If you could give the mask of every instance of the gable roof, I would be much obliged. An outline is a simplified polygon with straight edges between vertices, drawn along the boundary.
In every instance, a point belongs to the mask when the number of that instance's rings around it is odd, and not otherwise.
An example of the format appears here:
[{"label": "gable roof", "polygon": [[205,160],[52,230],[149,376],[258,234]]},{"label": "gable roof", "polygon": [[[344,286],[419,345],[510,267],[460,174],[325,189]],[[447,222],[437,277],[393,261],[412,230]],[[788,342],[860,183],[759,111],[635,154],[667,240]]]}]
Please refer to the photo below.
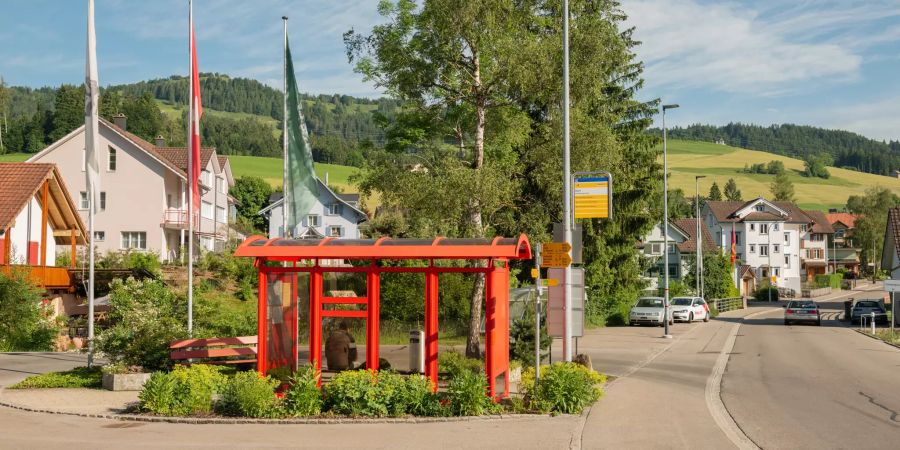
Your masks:
[{"label": "gable roof", "polygon": [[[886,228],[886,239],[888,237],[887,233],[892,233],[889,235],[893,238],[894,248],[895,255],[900,255],[900,208],[891,208],[888,212],[888,218]],[[882,267],[892,271],[896,269],[890,267],[890,262],[886,266],[885,263],[890,261],[890,255],[883,251],[882,254]]]},{"label": "gable roof", "polygon": [[[687,235],[688,239],[677,245],[680,252],[685,253],[695,253],[697,249],[696,244],[697,238],[696,233],[697,223],[697,219],[694,218],[674,219],[673,224]],[[701,221],[700,225],[702,245],[703,250],[709,252],[715,252],[717,249],[707,227]]]},{"label": "gable roof", "polygon": [[[769,201],[761,197],[748,201],[707,201],[706,205],[712,213],[718,222],[728,222],[733,223],[745,220],[760,220],[767,221],[780,220],[788,222],[801,223],[811,223],[814,221],[801,210],[798,206],[791,202],[775,201]],[[760,201],[765,202],[787,213],[787,217],[781,217],[769,212],[763,212],[753,211],[743,218],[737,217],[735,214],[739,211]]]},{"label": "gable roof", "polygon": [[733,214],[745,206],[753,202],[751,201],[707,201],[705,205],[715,217],[718,222],[736,222],[740,219],[733,217]]},{"label": "gable roof", "polygon": [[817,233],[821,233],[830,234],[835,232],[824,212],[820,211],[804,211],[805,214],[813,220],[813,225],[810,232]]},{"label": "gable roof", "polygon": [[[343,198],[332,190],[320,179],[316,178],[316,180],[319,186],[319,192],[321,195],[322,189],[329,193],[340,202],[350,208],[360,216],[361,218],[360,222],[366,221],[368,218],[367,214]],[[283,192],[278,192],[276,191],[269,195],[269,205],[259,211],[258,214],[263,214],[272,210],[273,209],[282,205],[284,201]]]},{"label": "gable roof", "polygon": [[[155,151],[171,163],[186,173],[188,169],[188,162],[187,147],[155,147]],[[215,152],[215,148],[205,147],[201,147],[200,158],[200,162],[201,168],[205,168]]]},{"label": "gable roof", "polygon": [[11,226],[19,214],[38,193],[45,181],[50,181],[48,219],[54,229],[61,230],[75,230],[78,243],[84,243],[85,228],[69,193],[55,165],[47,163],[9,162],[0,164],[0,229],[5,229]]},{"label": "gable roof", "polygon": [[857,220],[858,216],[854,214],[848,213],[827,213],[826,216],[829,223],[833,225],[833,224],[840,223],[849,228],[855,228],[855,220]]}]

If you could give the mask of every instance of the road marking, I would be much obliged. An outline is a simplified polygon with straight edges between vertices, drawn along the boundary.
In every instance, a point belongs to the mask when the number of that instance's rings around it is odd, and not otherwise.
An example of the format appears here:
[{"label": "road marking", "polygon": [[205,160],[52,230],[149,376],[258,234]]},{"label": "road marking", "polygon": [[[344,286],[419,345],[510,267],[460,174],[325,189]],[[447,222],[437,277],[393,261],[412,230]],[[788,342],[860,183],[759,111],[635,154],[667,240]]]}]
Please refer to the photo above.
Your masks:
[{"label": "road marking", "polygon": [[[719,428],[738,449],[751,449],[758,450],[759,448],[741,429],[727,410],[721,397],[721,381],[731,353],[735,343],[737,334],[742,323],[735,323],[730,332],[708,379],[705,390],[705,398],[708,410]],[[742,321],[755,316],[780,310],[782,308],[773,308],[749,314],[743,317]]]}]

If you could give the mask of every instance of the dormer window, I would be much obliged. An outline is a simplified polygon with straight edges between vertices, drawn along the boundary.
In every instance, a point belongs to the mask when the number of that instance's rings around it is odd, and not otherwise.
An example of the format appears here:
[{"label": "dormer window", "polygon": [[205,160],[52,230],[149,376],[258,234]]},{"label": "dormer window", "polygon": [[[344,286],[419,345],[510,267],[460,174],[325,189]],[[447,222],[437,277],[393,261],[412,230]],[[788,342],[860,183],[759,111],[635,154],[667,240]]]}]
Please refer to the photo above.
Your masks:
[{"label": "dormer window", "polygon": [[761,204],[755,206],[755,210],[758,212],[764,212],[765,209],[763,204],[762,206]]}]

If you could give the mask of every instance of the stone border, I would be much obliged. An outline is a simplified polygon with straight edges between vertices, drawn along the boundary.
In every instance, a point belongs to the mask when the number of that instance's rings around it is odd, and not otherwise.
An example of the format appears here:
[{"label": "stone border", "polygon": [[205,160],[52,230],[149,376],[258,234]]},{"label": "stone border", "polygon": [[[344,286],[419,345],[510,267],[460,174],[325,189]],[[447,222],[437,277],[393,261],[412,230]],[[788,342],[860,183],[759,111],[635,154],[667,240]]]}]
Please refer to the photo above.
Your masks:
[{"label": "stone border", "polygon": [[871,335],[864,331],[862,331],[857,328],[853,328],[851,327],[852,330],[860,334],[883,343],[890,346],[900,349],[900,345],[885,341],[884,340],[877,337],[878,336]]},{"label": "stone border", "polygon": [[[383,418],[326,417],[310,418],[273,419],[257,418],[201,417],[181,417],[110,413],[106,414],[96,414],[34,408],[0,400],[0,406],[28,412],[64,415],[91,418],[138,422],[160,423],[197,424],[259,424],[282,425],[307,424],[407,424],[488,421],[553,418],[552,414],[508,414],[477,416],[451,417],[417,417]],[[0,387],[0,398],[4,389]]]}]

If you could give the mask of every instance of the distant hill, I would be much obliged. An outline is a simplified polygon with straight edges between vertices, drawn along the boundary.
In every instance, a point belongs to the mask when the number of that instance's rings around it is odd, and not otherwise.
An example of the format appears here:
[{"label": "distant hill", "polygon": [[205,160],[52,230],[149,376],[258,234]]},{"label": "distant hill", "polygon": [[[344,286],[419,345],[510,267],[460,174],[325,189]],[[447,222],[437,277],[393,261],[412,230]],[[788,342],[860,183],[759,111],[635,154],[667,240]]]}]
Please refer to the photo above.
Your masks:
[{"label": "distant hill", "polygon": [[[701,125],[697,124],[686,127],[677,127],[667,130],[670,138],[712,142],[723,141],[730,146],[756,150],[804,159],[810,156],[827,155],[833,166],[864,172],[892,176],[895,170],[900,169],[900,141],[887,142],[874,140],[849,131],[824,129],[816,127],[790,124],[764,126],[736,123],[730,123],[724,126]],[[659,128],[650,131],[661,135]]]},{"label": "distant hill", "polygon": [[734,178],[745,200],[761,196],[770,198],[769,186],[775,175],[748,173],[743,172],[744,166],[776,160],[782,161],[790,179],[794,184],[797,203],[803,208],[821,210],[832,208],[842,208],[850,195],[861,195],[869,188],[878,185],[900,192],[900,179],[832,167],[827,167],[831,175],[828,179],[806,177],[801,175],[804,168],[803,161],[785,156],[705,142],[670,139],[668,143],[668,159],[671,189],[681,188],[688,197],[694,196],[696,174],[708,177],[699,181],[701,195],[706,196],[712,183],[716,182],[722,190],[729,178]]}]

